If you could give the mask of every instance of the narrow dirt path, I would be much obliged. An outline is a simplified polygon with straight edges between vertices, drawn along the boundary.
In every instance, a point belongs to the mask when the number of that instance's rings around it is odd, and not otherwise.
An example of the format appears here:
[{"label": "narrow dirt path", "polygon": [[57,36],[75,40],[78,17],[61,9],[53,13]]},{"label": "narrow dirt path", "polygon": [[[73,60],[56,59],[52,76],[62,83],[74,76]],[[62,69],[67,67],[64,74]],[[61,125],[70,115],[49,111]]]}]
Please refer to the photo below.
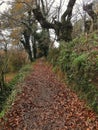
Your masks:
[{"label": "narrow dirt path", "polygon": [[21,94],[19,94],[17,98],[12,107],[12,108],[6,116],[6,120],[5,122],[3,118],[1,121],[0,130],[98,130],[98,119],[96,115],[90,110],[87,109],[84,102],[79,100],[76,94],[69,89],[62,83],[57,79],[55,74],[52,72],[51,67],[48,66],[41,61],[38,61],[35,65],[31,75],[28,76],[23,84],[21,84],[23,89]]}]

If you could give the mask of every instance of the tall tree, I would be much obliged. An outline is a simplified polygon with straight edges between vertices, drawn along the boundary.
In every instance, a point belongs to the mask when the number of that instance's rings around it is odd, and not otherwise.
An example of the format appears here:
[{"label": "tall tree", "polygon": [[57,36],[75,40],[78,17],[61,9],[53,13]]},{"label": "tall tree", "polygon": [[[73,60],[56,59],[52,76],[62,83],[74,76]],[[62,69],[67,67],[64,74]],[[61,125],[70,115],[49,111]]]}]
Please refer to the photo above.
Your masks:
[{"label": "tall tree", "polygon": [[[33,54],[36,59],[36,50],[37,52],[36,45],[36,35],[37,29],[32,26],[37,26],[36,21],[37,20],[40,24],[42,28],[42,31],[49,31],[49,29],[54,29],[57,36],[57,39],[60,40],[68,41],[72,40],[72,32],[73,28],[72,23],[71,21],[73,8],[76,1],[77,0],[69,0],[67,7],[67,8],[62,15],[59,15],[56,19],[50,15],[52,17],[49,18],[49,11],[51,14],[51,6],[55,0],[51,0],[50,3],[51,3],[48,7],[48,0],[14,0],[14,2],[12,2],[12,6],[8,13],[7,12],[4,14],[4,18],[8,19],[6,21],[2,21],[5,22],[5,28],[6,27],[8,26],[11,30],[13,35],[14,33],[12,32],[18,29],[19,31],[15,34],[20,34],[16,37],[17,41],[17,42],[21,42],[23,45],[28,54],[31,61],[33,61]],[[60,8],[62,8],[61,6],[60,4]],[[50,18],[52,19],[51,21]],[[31,44],[32,42],[32,46]],[[33,49],[33,53],[32,52]],[[60,9],[59,10],[60,12]]]},{"label": "tall tree", "polygon": [[83,8],[91,18],[92,19],[92,23],[91,21],[88,21],[88,25],[89,23],[88,28],[90,28],[90,25],[92,27],[91,31],[94,31],[92,30],[98,29],[97,21],[98,23],[97,19],[97,15],[94,11],[93,6],[94,3],[92,1],[92,3],[84,5],[83,4]]},{"label": "tall tree", "polygon": [[[9,28],[11,30],[11,34],[12,42],[18,43],[17,44],[21,42],[23,45],[25,49],[28,54],[30,61],[33,61],[34,58],[36,58],[36,47],[34,37],[36,31],[36,27],[35,26],[37,25],[34,16],[33,18],[33,14],[31,10],[32,9],[27,9],[25,5],[17,0],[15,0],[12,4],[12,6],[10,10],[9,8],[9,12],[4,12],[4,14],[2,14],[2,18],[3,18],[2,20],[3,22],[4,28]],[[30,2],[27,0],[25,0],[25,2]],[[3,21],[6,17],[7,20]]]},{"label": "tall tree", "polygon": [[58,36],[58,40],[63,40],[68,41],[72,40],[72,36],[71,36],[73,28],[72,25],[71,20],[72,16],[72,12],[74,5],[76,1],[77,0],[69,0],[69,3],[68,3],[66,11],[62,14],[61,19],[61,21],[60,22],[54,19],[53,22],[54,23],[50,23],[44,16],[42,12],[39,7],[40,6],[36,6],[36,8],[32,9],[36,19],[38,20],[42,27],[43,28],[45,28],[50,29],[50,28],[55,30],[56,35]]}]

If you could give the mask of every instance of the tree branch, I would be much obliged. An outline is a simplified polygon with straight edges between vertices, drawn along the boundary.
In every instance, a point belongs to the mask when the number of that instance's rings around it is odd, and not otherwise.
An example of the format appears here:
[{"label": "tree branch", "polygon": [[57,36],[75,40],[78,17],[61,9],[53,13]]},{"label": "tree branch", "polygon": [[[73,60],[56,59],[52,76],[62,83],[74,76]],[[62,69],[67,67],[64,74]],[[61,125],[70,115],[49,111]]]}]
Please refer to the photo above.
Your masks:
[{"label": "tree branch", "polygon": [[4,2],[3,0],[0,4],[1,6]]},{"label": "tree branch", "polygon": [[84,12],[85,10],[88,14],[93,20],[94,21],[96,22],[97,16],[93,9],[93,3],[89,3],[91,4],[83,5]]},{"label": "tree branch", "polygon": [[[62,22],[65,22],[66,20],[65,19],[67,17],[67,20],[70,20],[72,15],[72,12],[74,5],[75,4],[76,0],[70,0],[67,6],[67,10],[63,14],[61,18]],[[68,17],[67,17],[68,16]]]},{"label": "tree branch", "polygon": [[33,12],[35,17],[41,25],[44,29],[45,28],[50,29],[50,28],[54,29],[54,24],[48,22],[44,16],[42,14],[40,10],[41,9],[35,8],[37,9],[33,9]]}]

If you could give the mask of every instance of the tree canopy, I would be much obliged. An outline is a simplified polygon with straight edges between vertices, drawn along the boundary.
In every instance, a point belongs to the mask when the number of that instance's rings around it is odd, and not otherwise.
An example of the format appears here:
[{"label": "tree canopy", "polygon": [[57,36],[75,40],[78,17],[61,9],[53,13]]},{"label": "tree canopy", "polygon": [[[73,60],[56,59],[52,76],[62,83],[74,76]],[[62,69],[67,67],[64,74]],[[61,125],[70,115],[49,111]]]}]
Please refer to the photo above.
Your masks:
[{"label": "tree canopy", "polygon": [[[66,8],[61,12],[63,4],[64,4],[64,0],[60,0],[60,1],[59,5],[55,6],[54,7],[55,0],[15,0],[11,2],[8,3],[12,5],[11,6],[8,10],[1,14],[1,29],[3,30],[8,29],[6,30],[10,30],[10,36],[13,45],[14,43],[15,45],[21,43],[24,47],[26,51],[28,54],[30,60],[33,61],[38,56],[37,52],[38,48],[40,45],[40,41],[39,36],[42,36],[43,32],[47,32],[47,39],[46,41],[51,41],[50,33],[50,29],[54,30],[56,36],[56,40],[59,41],[63,40],[68,42],[72,40],[73,37],[72,36],[74,24],[74,22],[72,22],[73,18],[75,22],[74,14],[73,10],[78,1],[74,0],[68,0],[68,2]],[[92,7],[93,4],[91,2],[90,4],[84,5],[83,4],[83,8],[91,18],[93,21],[95,25],[97,21],[97,15],[94,11]],[[47,51],[48,52],[49,47],[49,43],[46,43],[41,45],[48,46]],[[81,11],[81,16],[85,19],[85,15]],[[75,12],[77,16],[78,18],[78,12]],[[45,42],[45,40],[41,41],[44,43]],[[2,6],[3,2],[1,2],[1,4]],[[42,54],[45,54],[43,51]],[[85,23],[86,20],[84,20]],[[89,31],[89,26],[88,29]]]}]

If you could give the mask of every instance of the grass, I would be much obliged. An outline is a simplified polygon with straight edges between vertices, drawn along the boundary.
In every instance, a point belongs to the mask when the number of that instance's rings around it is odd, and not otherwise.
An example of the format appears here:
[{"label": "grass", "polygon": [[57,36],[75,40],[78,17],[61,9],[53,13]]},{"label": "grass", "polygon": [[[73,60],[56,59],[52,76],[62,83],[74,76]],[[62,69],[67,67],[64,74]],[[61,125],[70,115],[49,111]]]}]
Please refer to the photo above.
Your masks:
[{"label": "grass", "polygon": [[[0,92],[0,106],[2,106],[0,112],[0,118],[4,117],[4,116],[6,113],[11,107],[13,103],[14,102],[17,95],[18,94],[21,92],[21,86],[18,85],[22,82],[23,82],[25,77],[29,74],[30,74],[30,73],[32,69],[33,64],[29,64],[25,66],[19,71],[19,73],[15,75],[17,76],[14,75],[15,76],[10,82],[6,84],[4,91]],[[14,74],[10,75],[12,76]]]}]

